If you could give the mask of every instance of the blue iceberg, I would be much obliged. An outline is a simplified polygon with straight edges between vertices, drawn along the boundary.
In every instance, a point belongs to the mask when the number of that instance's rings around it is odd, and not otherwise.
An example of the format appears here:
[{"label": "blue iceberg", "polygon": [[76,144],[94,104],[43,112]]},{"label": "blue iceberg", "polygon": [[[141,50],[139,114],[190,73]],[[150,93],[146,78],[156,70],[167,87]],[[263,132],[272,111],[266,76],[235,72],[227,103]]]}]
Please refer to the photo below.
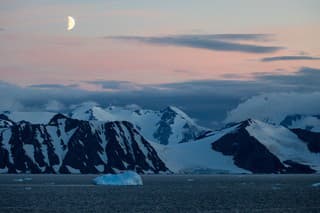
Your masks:
[{"label": "blue iceberg", "polygon": [[117,174],[108,174],[99,176],[93,179],[94,184],[99,185],[114,185],[118,186],[123,185],[143,185],[143,182],[141,176],[135,172],[131,171],[128,171]]}]

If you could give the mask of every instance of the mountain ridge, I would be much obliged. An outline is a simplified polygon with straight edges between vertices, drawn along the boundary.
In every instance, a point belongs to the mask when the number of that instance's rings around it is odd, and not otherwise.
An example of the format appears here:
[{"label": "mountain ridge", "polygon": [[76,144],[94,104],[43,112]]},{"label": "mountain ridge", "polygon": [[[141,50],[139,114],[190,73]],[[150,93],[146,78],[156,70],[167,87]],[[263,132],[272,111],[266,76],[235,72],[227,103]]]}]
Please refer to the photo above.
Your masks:
[{"label": "mountain ridge", "polygon": [[[148,140],[157,142],[161,144],[165,144],[182,143],[192,141],[204,133],[210,130],[210,129],[200,126],[184,112],[176,107],[172,106],[169,106],[161,110],[153,110],[128,107],[124,107],[110,106],[106,108],[102,108],[92,103],[85,103],[74,107],[73,107],[71,111],[64,113],[65,116],[80,120],[95,121],[107,122],[110,121],[128,121],[136,126],[134,127],[139,130]],[[12,120],[16,122],[30,119],[30,123],[36,123],[47,124],[57,114],[50,112],[12,112],[8,111],[3,114]]]},{"label": "mountain ridge", "polygon": [[61,114],[56,114],[48,124],[33,124],[23,121],[16,123],[12,126],[0,129],[0,147],[1,159],[0,170],[12,173],[20,172],[43,173],[114,173],[121,170],[133,170],[142,173],[149,173],[170,172],[149,143],[129,122],[121,121],[112,122],[98,123],[73,119]]},{"label": "mountain ridge", "polygon": [[[173,143],[165,145],[146,139],[136,125],[126,121],[114,121],[84,120],[72,118],[64,114],[58,113],[51,118],[47,124],[39,124],[26,121],[13,122],[5,114],[0,116],[0,132],[0,172],[9,173],[21,172],[44,173],[114,173],[125,170],[132,170],[142,173],[256,173],[313,173],[320,172],[320,134],[306,129],[297,128],[293,129],[280,125],[266,123],[255,119],[248,119],[241,122],[230,124],[219,130],[205,132],[193,140],[183,143]],[[162,112],[165,129],[172,121],[172,113],[177,113],[171,108],[167,108]]]}]

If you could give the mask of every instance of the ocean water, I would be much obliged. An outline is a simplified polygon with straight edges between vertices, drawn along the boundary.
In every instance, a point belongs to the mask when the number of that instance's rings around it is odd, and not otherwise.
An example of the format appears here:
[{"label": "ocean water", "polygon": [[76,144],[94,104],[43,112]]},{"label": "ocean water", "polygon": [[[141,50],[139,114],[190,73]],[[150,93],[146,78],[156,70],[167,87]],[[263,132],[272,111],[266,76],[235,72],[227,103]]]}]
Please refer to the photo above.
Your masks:
[{"label": "ocean water", "polygon": [[25,174],[13,175],[1,174],[0,179],[0,212],[127,212],[320,212],[320,183],[320,175],[150,175],[142,177],[144,185],[140,186],[94,186],[92,179],[97,175],[35,175]]}]

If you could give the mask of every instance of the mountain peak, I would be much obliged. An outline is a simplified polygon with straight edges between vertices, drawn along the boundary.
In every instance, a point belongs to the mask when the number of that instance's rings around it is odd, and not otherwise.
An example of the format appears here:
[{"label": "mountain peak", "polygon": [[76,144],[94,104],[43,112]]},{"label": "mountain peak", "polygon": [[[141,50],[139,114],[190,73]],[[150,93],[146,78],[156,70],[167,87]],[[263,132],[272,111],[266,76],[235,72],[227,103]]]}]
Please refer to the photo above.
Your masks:
[{"label": "mountain peak", "polygon": [[59,113],[60,114],[45,112],[12,112],[6,116],[11,120],[18,122],[24,120],[38,124],[48,124],[54,126],[58,126],[63,125],[71,128],[80,121],[97,121],[102,122],[123,121],[127,121],[133,124],[135,128],[139,130],[147,139],[163,144],[174,144],[192,141],[204,133],[208,131],[208,129],[197,125],[196,122],[181,110],[174,106],[168,106],[162,110],[142,109],[138,105],[118,106],[112,106],[110,105],[104,108],[94,103],[91,102],[73,106],[70,111],[63,114]]},{"label": "mountain peak", "polygon": [[250,126],[253,124],[254,124],[257,122],[253,119],[250,118],[245,120],[241,122],[240,123],[240,127],[243,128]]},{"label": "mountain peak", "polygon": [[184,114],[181,110],[174,106],[168,106],[162,110],[160,110],[164,112],[169,111],[177,113],[175,114],[183,113]]},{"label": "mountain peak", "polygon": [[92,103],[90,104],[83,104],[79,106],[74,108],[72,112],[68,113],[70,114],[70,117],[81,120],[93,120],[104,121],[108,121],[112,120],[109,115],[104,109],[99,106],[95,105]]},{"label": "mountain peak", "polygon": [[167,111],[174,113],[174,115],[178,115],[182,118],[186,120],[188,122],[193,124],[191,125],[196,125],[193,119],[192,119],[184,112],[178,108],[174,106],[169,106],[167,107],[163,110],[161,111],[164,112],[169,112]]},{"label": "mountain peak", "polygon": [[3,114],[0,114],[0,120],[3,120],[12,122],[7,115]]},{"label": "mountain peak", "polygon": [[246,128],[247,127],[257,123],[257,121],[253,119],[249,118],[240,122],[234,122],[226,124],[224,128],[222,129],[227,128],[233,127],[237,126],[238,129]]},{"label": "mountain peak", "polygon": [[48,124],[51,125],[57,125],[58,121],[58,120],[65,119],[70,119],[70,118],[61,113],[57,113],[59,114],[54,115],[51,119]]},{"label": "mountain peak", "polygon": [[2,127],[6,128],[11,126],[14,125],[14,122],[8,118],[8,116],[4,114],[0,114],[0,128]]}]

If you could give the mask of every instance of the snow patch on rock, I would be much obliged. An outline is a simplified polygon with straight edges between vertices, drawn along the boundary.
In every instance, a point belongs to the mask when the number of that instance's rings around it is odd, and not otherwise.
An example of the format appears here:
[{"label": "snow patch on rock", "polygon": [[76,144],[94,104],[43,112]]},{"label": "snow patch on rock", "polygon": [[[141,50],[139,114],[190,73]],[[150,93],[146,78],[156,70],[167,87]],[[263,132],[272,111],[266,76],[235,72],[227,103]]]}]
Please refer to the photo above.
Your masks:
[{"label": "snow patch on rock", "polygon": [[276,156],[283,162],[287,160],[290,160],[311,166],[313,169],[318,170],[320,169],[319,158],[319,154],[315,153],[311,153],[308,149],[305,143],[300,140],[297,136],[288,129],[281,126],[277,126],[265,123],[260,121],[255,120],[252,124],[246,128],[250,135],[254,137],[260,142],[272,153]]}]

